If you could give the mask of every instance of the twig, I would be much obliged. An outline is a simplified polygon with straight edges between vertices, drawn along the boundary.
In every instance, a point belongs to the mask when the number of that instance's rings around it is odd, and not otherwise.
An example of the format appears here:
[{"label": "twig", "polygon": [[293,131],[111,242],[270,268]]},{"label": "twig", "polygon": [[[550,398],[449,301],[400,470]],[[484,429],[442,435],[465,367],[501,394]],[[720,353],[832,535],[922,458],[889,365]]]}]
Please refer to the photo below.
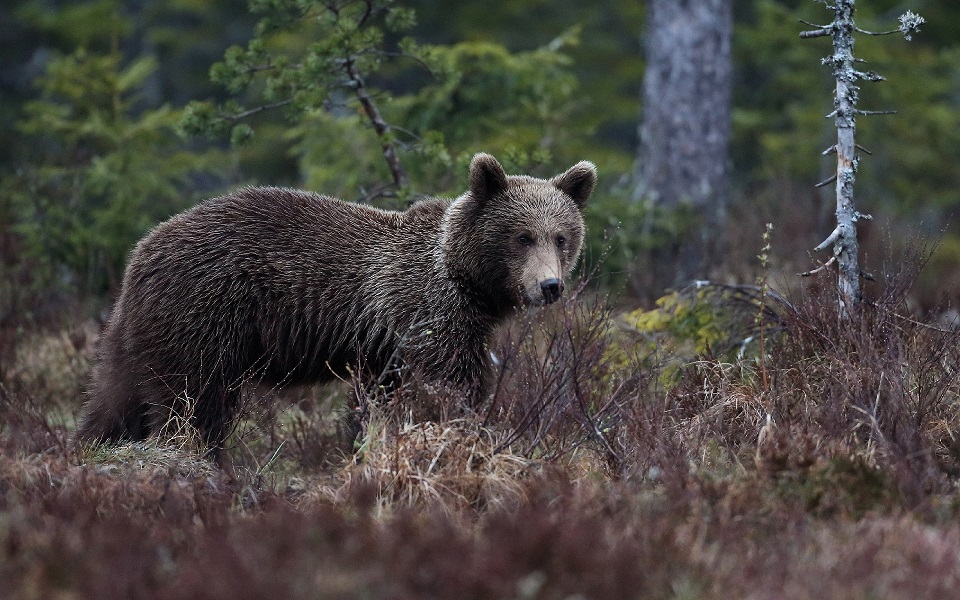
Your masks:
[{"label": "twig", "polygon": [[827,262],[812,270],[804,272],[799,274],[799,276],[804,277],[808,277],[816,274],[826,269],[836,261],[836,257],[832,256]]},{"label": "twig", "polygon": [[[254,73],[264,71],[272,70],[276,68],[276,64],[268,63],[263,65],[256,65],[247,67],[246,71],[249,73]],[[290,65],[286,68],[293,70],[297,70],[303,67],[299,65]]]},{"label": "twig", "polygon": [[238,121],[252,115],[266,110],[270,110],[291,104],[294,100],[290,98],[275,103],[258,106],[239,113],[231,114],[222,114],[221,117],[234,121]]},{"label": "twig", "polygon": [[429,73],[432,77],[437,78],[436,74],[427,62],[418,56],[402,51],[388,51],[376,49],[364,49],[357,53],[357,55],[371,55],[392,58],[404,58],[409,59],[416,63]]},{"label": "twig", "polygon": [[880,36],[893,34],[901,31],[898,29],[881,32],[873,32],[869,31],[856,27],[855,30],[859,33],[872,36]]},{"label": "twig", "polygon": [[832,24],[823,25],[814,23],[802,19],[798,19],[800,23],[807,25],[816,29],[824,30],[828,30],[832,28]]},{"label": "twig", "polygon": [[835,173],[829,177],[829,178],[818,183],[814,186],[817,188],[823,187],[831,183],[835,182],[837,178],[837,174]]},{"label": "twig", "polygon": [[806,39],[810,38],[823,37],[831,35],[830,30],[826,29],[818,29],[816,30],[804,31],[799,34],[800,38]]},{"label": "twig", "polygon": [[378,198],[392,198],[396,197],[396,193],[388,188],[392,187],[388,184],[377,186],[369,190],[362,186],[359,189],[361,195],[355,201],[356,203],[363,204],[369,203]]},{"label": "twig", "polygon": [[[914,325],[940,333],[950,334],[954,334],[958,332],[958,328],[950,329],[946,329],[927,324],[899,314],[895,312],[891,312],[890,314],[895,317]],[[871,306],[877,307],[880,305],[875,302],[870,302]]]}]

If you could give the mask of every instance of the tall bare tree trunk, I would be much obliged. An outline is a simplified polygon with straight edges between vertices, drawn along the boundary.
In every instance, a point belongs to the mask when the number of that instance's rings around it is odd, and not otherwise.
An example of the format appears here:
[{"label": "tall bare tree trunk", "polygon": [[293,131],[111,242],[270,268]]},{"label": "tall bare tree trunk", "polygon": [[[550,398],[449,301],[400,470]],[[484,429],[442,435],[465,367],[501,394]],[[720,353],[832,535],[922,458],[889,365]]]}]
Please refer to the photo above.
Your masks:
[{"label": "tall bare tree trunk", "polygon": [[717,248],[718,236],[724,227],[729,190],[729,153],[732,71],[731,49],[733,0],[649,0],[645,40],[647,65],[644,80],[642,123],[639,128],[640,148],[634,172],[633,200],[648,205],[646,230],[650,231],[657,225],[653,222],[665,213],[685,221],[680,228],[670,228],[679,235],[655,251],[650,264],[643,267],[661,271],[649,285],[675,285],[706,275]]},{"label": "tall bare tree trunk", "polygon": [[820,251],[833,245],[834,256],[822,266],[801,275],[808,276],[819,272],[836,262],[838,270],[838,286],[839,314],[843,319],[857,312],[862,299],[860,280],[861,275],[856,224],[861,219],[870,220],[872,216],[856,211],[854,200],[854,183],[860,157],[855,150],[859,147],[855,142],[856,117],[860,115],[891,114],[895,111],[866,111],[857,108],[859,88],[855,83],[860,80],[883,81],[883,77],[877,73],[856,70],[857,61],[853,53],[855,32],[868,35],[886,35],[899,32],[909,41],[912,35],[926,20],[909,10],[899,17],[900,25],[895,31],[872,32],[861,29],[854,22],[855,0],[834,0],[833,6],[826,5],[835,12],[834,20],[826,25],[813,25],[816,29],[801,32],[800,38],[833,37],[833,54],[823,59],[823,64],[831,66],[836,80],[835,110],[826,117],[833,117],[838,131],[838,141],[822,153],[826,156],[834,152],[837,156],[837,168],[834,175],[816,186],[821,187],[835,181],[837,205],[836,211],[837,227],[815,250]]}]

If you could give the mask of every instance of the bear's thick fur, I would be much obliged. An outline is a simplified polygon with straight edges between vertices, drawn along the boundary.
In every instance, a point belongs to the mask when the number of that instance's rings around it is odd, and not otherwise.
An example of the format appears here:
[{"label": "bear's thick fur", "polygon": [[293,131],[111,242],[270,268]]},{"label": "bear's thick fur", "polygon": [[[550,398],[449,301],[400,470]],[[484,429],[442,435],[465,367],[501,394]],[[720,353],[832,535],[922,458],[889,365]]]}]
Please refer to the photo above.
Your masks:
[{"label": "bear's thick fur", "polygon": [[252,381],[279,384],[323,381],[348,376],[348,370],[378,375],[400,364],[415,370],[426,380],[458,390],[474,403],[482,395],[488,352],[486,348],[492,329],[519,306],[549,303],[559,298],[563,280],[580,254],[584,231],[581,211],[596,182],[595,166],[584,161],[550,180],[508,175],[491,155],[477,154],[470,164],[470,190],[455,200],[435,199],[420,201],[404,212],[390,212],[301,191],[277,188],[247,188],[205,202],[157,226],[132,251],[120,295],[100,343],[99,358],[78,433],[80,441],[141,440],[190,405],[190,418],[215,455],[222,444],[240,400],[241,385]]}]

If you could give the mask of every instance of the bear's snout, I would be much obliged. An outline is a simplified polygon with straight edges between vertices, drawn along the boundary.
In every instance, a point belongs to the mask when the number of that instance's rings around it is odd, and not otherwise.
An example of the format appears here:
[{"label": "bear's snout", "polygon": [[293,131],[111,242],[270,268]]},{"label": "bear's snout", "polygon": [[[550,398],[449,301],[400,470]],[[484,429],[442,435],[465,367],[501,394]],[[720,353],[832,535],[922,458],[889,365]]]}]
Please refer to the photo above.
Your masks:
[{"label": "bear's snout", "polygon": [[563,290],[563,285],[562,281],[556,278],[550,278],[540,282],[540,287],[546,304],[551,304],[559,299]]}]

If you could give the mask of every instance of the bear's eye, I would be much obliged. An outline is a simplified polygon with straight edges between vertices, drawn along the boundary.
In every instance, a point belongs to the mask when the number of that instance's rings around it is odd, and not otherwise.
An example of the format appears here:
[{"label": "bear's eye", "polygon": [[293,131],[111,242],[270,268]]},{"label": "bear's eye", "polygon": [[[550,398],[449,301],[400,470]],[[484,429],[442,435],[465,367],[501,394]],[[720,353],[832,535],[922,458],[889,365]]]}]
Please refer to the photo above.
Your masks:
[{"label": "bear's eye", "polygon": [[566,243],[566,239],[563,235],[559,235],[556,239],[556,244],[558,248],[562,248],[564,247]]},{"label": "bear's eye", "polygon": [[522,246],[532,246],[534,242],[530,236],[526,234],[521,234],[516,238],[518,243]]}]

